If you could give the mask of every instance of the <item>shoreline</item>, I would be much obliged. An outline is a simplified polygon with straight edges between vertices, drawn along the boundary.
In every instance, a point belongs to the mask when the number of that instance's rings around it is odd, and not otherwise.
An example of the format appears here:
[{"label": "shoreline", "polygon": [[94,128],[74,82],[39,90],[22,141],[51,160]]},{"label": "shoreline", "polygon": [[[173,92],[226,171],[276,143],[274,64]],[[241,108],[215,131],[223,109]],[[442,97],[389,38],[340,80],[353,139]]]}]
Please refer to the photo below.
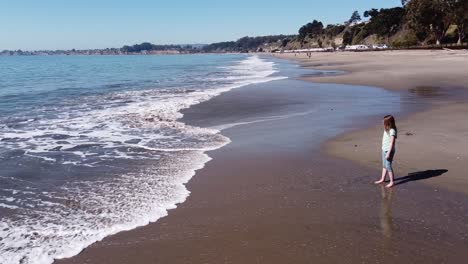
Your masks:
[{"label": "shoreline", "polygon": [[[300,56],[288,55],[282,56],[297,61],[306,68],[323,69],[334,67],[347,72],[343,75],[308,77],[303,79],[310,81],[328,83],[338,82],[352,84],[360,84],[365,83],[401,93],[409,103],[413,98],[413,94],[424,105],[420,109],[401,115],[402,119],[397,119],[397,126],[399,127],[398,152],[395,164],[399,175],[403,176],[418,170],[448,170],[444,177],[430,177],[422,182],[450,190],[468,194],[468,177],[464,176],[464,166],[463,161],[468,159],[464,151],[468,146],[467,134],[468,126],[460,122],[468,113],[468,78],[463,69],[468,68],[468,51],[392,51],[384,52],[380,51],[378,60],[373,53],[368,56],[360,54],[351,55],[347,54],[337,54],[333,58],[327,57],[328,65],[324,65],[325,58],[320,55],[308,59],[305,55]],[[380,165],[379,156],[374,153],[378,147],[381,128],[379,124],[348,132],[327,141],[323,146],[323,151],[336,157],[350,160],[369,167],[375,167]],[[421,153],[432,158],[421,158]],[[434,58],[423,58],[426,56],[434,56]],[[424,71],[417,69],[421,67]]]},{"label": "shoreline", "polygon": [[[462,206],[464,196],[442,190],[435,190],[419,184],[402,184],[394,192],[370,185],[375,170],[344,159],[331,157],[324,153],[321,138],[315,139],[309,135],[330,132],[325,125],[322,131],[312,126],[304,128],[304,124],[313,123],[305,117],[233,127],[222,132],[234,142],[218,150],[207,153],[213,158],[186,186],[193,193],[166,217],[146,226],[105,238],[86,249],[79,255],[70,259],[57,260],[56,263],[289,263],[307,263],[314,260],[323,263],[335,263],[346,259],[350,263],[379,261],[383,263],[392,263],[404,256],[409,262],[424,261],[431,263],[457,261],[468,257],[462,249],[467,237],[459,233],[465,227],[463,220],[468,213]],[[288,114],[290,109],[296,111],[307,104],[301,101],[310,87],[319,88],[312,83],[307,83],[306,87],[288,91],[272,90],[266,85],[255,93],[247,88],[232,91],[189,109],[189,113],[198,125],[210,125],[213,121],[206,118],[207,113],[217,113],[215,119],[226,121],[233,117],[243,119],[251,116],[253,110],[256,119],[267,114]],[[351,123],[334,130],[336,135],[341,130],[357,130],[356,124]],[[360,124],[369,124],[379,119],[374,115],[356,122]],[[451,246],[441,246],[430,240],[439,240],[442,236]],[[318,109],[319,113],[335,118],[330,109]],[[423,201],[435,194],[441,198],[428,204]],[[450,226],[446,226],[447,219],[438,215],[443,210],[450,218]],[[338,104],[335,109],[337,117],[343,113]],[[422,253],[414,257],[413,250]],[[358,251],[356,245],[367,250]],[[426,215],[417,214],[425,209]]]},{"label": "shoreline", "polygon": [[[455,50],[450,51],[440,50],[423,50],[413,51],[410,50],[406,51],[381,51],[375,52],[371,51],[363,53],[343,52],[339,52],[323,54],[319,53],[312,53],[310,60],[305,54],[270,54],[273,57],[292,60],[297,62],[308,69],[343,71],[347,74],[328,76],[306,77],[304,80],[321,83],[334,83],[380,87],[391,90],[398,90],[402,91],[411,89],[422,90],[416,88],[427,88],[440,89],[441,87],[450,88],[467,88],[466,81],[468,78],[462,68],[468,67],[468,51],[463,50],[459,51]],[[468,99],[467,95],[464,99]]]}]

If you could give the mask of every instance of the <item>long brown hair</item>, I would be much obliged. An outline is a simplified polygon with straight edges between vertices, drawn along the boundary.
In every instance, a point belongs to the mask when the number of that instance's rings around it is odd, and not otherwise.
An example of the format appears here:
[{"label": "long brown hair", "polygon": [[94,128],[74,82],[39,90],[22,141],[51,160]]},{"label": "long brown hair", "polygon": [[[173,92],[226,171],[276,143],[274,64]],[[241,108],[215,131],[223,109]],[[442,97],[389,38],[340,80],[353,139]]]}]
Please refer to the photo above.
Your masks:
[{"label": "long brown hair", "polygon": [[395,129],[393,130],[397,131],[397,128],[395,122],[395,118],[391,115],[386,115],[383,120],[384,122],[384,128],[387,132],[391,129]]}]

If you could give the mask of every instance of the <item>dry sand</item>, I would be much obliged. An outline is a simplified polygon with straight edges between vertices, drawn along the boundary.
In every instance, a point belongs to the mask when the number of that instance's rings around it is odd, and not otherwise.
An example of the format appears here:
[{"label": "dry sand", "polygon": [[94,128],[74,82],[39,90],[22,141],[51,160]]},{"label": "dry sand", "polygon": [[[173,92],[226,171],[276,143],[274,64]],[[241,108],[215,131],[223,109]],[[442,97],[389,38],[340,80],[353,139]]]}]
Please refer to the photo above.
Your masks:
[{"label": "dry sand", "polygon": [[[324,70],[340,69],[348,73],[338,76],[329,76],[309,77],[305,79],[315,82],[322,82],[356,84],[378,86],[388,89],[419,94],[421,98],[432,105],[429,109],[403,118],[399,120],[397,115],[397,125],[399,129],[399,136],[397,142],[396,167],[398,175],[405,176],[409,173],[430,170],[448,170],[443,177],[432,177],[423,182],[437,185],[468,194],[468,178],[467,167],[468,153],[468,51],[387,51],[383,52],[371,52],[313,53],[310,59],[303,54],[295,56],[291,54],[278,56],[297,60],[307,67]],[[339,157],[355,161],[375,168],[380,166],[380,141],[382,130],[381,123],[371,127],[344,134],[328,142],[325,146],[327,152]]]},{"label": "dry sand", "polygon": [[274,56],[285,58],[294,59],[299,61],[305,66],[311,68],[325,70],[340,70],[345,71],[349,74],[338,76],[325,76],[310,78],[306,78],[312,81],[317,82],[352,84],[375,86],[389,89],[406,90],[421,87],[468,87],[468,51],[422,50],[417,51],[391,51],[369,52],[347,52],[325,53],[313,53],[310,59],[304,54],[283,54]]}]

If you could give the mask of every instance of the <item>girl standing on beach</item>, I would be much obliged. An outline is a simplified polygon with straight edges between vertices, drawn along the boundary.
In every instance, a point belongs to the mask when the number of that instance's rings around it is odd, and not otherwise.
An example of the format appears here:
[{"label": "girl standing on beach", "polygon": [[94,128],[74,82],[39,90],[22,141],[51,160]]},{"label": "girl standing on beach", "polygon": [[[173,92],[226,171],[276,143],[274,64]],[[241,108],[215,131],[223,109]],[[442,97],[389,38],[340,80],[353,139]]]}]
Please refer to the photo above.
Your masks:
[{"label": "girl standing on beach", "polygon": [[394,176],[393,172],[392,163],[395,152],[395,147],[397,135],[397,130],[394,117],[391,115],[386,115],[383,120],[384,129],[382,141],[382,162],[383,166],[381,179],[375,182],[375,184],[379,184],[384,182],[387,172],[391,181],[385,186],[389,188],[394,185]]}]

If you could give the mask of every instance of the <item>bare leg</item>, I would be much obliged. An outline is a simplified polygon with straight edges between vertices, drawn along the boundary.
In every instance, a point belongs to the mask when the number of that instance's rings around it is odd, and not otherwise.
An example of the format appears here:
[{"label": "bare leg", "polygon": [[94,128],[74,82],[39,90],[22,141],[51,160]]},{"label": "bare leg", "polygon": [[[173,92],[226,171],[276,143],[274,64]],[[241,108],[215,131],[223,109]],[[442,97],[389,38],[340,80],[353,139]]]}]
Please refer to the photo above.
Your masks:
[{"label": "bare leg", "polygon": [[375,184],[379,184],[384,182],[385,181],[385,177],[387,173],[387,169],[385,168],[383,168],[382,171],[382,175],[380,180],[374,182]]},{"label": "bare leg", "polygon": [[389,174],[390,182],[390,183],[385,186],[388,188],[390,188],[394,186],[394,176],[393,171],[389,171],[388,174]]}]

